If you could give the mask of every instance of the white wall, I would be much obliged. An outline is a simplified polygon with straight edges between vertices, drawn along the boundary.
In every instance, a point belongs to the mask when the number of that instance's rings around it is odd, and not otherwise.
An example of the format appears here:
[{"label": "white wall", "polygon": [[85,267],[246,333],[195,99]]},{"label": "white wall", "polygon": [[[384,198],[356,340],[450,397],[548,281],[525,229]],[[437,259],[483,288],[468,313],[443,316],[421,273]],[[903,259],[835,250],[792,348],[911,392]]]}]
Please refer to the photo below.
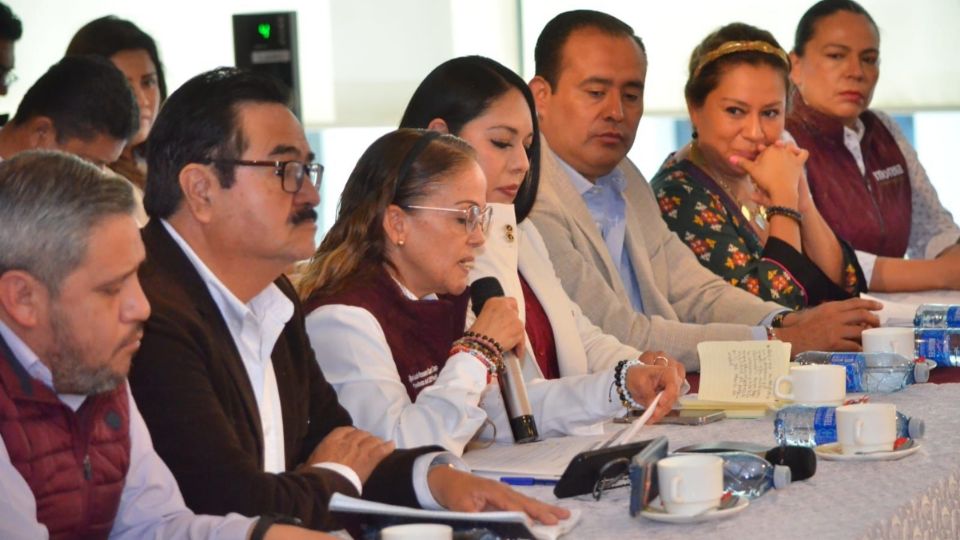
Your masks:
[{"label": "white wall", "polygon": [[[533,70],[533,45],[544,23],[558,12],[588,5],[580,0],[231,0],[145,2],[132,0],[6,0],[24,23],[24,37],[17,45],[17,80],[8,96],[0,98],[0,112],[12,112],[27,88],[62,55],[73,33],[86,22],[109,13],[133,20],[158,41],[171,91],[198,72],[233,63],[231,14],[270,11],[298,11],[303,114],[307,129],[339,128],[319,133],[320,156],[326,165],[324,220],[332,220],[340,187],[365,146],[378,134],[397,123],[408,98],[422,77],[443,59],[466,54],[485,54],[505,64],[529,77]],[[622,17],[644,38],[650,57],[647,91],[647,110],[631,156],[649,177],[674,147],[673,117],[683,115],[681,96],[686,60],[695,43],[714,28],[732,20],[742,20],[770,29],[786,48],[791,44],[794,24],[810,1],[781,2],[766,0],[672,0],[668,2],[630,2],[623,0],[592,0],[588,6]],[[901,111],[960,108],[960,65],[952,56],[960,47],[960,0],[862,0],[881,26],[883,72],[875,103]],[[960,131],[960,113],[925,112],[914,117],[919,154],[946,204],[960,217],[960,189],[952,158]]]}]

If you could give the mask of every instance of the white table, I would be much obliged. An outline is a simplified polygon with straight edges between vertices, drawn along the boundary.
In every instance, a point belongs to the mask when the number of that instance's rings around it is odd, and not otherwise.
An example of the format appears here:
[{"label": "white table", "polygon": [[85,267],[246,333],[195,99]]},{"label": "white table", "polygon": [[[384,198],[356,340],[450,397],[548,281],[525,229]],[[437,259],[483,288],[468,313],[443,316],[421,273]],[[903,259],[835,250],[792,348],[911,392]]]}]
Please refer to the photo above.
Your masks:
[{"label": "white table", "polygon": [[960,291],[946,290],[934,290],[909,293],[872,293],[868,295],[879,300],[884,303],[884,308],[880,313],[881,324],[885,326],[912,326],[913,317],[918,306],[922,304],[960,304]]},{"label": "white table", "polygon": [[[557,501],[549,487],[519,488],[527,494],[565,506],[583,509],[582,522],[565,538],[602,539],[651,538],[660,539],[797,539],[810,540],[833,539],[960,539],[960,384],[912,386],[899,393],[873,397],[874,401],[893,402],[904,415],[922,417],[926,422],[926,435],[918,452],[899,461],[877,462],[834,462],[818,459],[816,475],[806,481],[793,483],[786,489],[768,492],[743,511],[727,519],[688,525],[663,524],[628,515],[629,492],[625,487],[605,493],[599,502],[587,496]],[[694,443],[724,440],[754,442],[774,446],[772,418],[752,420],[729,420],[698,427],[664,426],[644,426],[639,439],[663,435],[669,438],[671,450]]]}]

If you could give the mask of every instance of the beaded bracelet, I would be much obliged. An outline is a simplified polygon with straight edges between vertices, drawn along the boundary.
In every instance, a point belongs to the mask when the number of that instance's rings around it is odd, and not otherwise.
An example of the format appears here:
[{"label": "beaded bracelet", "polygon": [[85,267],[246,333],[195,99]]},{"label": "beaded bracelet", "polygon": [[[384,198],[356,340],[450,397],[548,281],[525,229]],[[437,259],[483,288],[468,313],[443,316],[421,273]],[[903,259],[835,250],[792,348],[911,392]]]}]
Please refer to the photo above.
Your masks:
[{"label": "beaded bracelet", "polygon": [[464,332],[464,336],[477,339],[487,344],[492,348],[502,355],[504,351],[501,345],[494,339],[486,335],[471,331]]},{"label": "beaded bracelet", "polygon": [[502,361],[499,362],[488,355],[485,347],[479,346],[479,343],[472,340],[467,340],[463,339],[455,341],[448,354],[450,356],[460,353],[466,353],[472,356],[481,362],[487,370],[486,383],[490,384],[493,375],[497,373]]},{"label": "beaded bracelet", "polygon": [[503,354],[496,350],[490,345],[474,337],[465,336],[454,342],[454,345],[460,344],[479,351],[481,353],[498,367],[502,366],[503,358]]},{"label": "beaded bracelet", "polygon": [[768,220],[773,216],[778,215],[786,217],[795,221],[798,225],[802,225],[803,217],[799,211],[794,209],[782,206],[771,206],[766,209],[766,213]]},{"label": "beaded bracelet", "polygon": [[779,341],[780,339],[776,332],[776,328],[771,326],[766,326],[768,327],[764,327],[766,331],[768,341],[778,340]]},{"label": "beaded bracelet", "polygon": [[502,354],[492,348],[487,344],[475,338],[466,336],[459,339],[453,343],[453,346],[464,346],[468,348],[476,350],[492,362],[498,367],[502,366],[503,358]]},{"label": "beaded bracelet", "polygon": [[621,360],[616,366],[614,372],[614,384],[617,390],[618,395],[623,406],[628,409],[641,409],[644,407],[635,400],[626,385],[626,373],[632,367],[643,363],[638,359],[630,359],[628,360]]}]

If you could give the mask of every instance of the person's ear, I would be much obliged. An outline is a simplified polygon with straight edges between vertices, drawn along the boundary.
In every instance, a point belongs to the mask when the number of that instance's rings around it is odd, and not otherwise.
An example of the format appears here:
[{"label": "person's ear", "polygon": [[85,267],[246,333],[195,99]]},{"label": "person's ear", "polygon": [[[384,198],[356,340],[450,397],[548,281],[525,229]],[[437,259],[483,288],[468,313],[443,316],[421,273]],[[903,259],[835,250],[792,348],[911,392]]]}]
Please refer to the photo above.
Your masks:
[{"label": "person's ear", "polygon": [[387,208],[384,214],[383,223],[384,231],[389,244],[402,248],[405,244],[409,232],[407,220],[407,213],[397,205],[391,204]]},{"label": "person's ear", "polygon": [[50,117],[40,115],[32,118],[27,122],[25,133],[27,137],[28,145],[30,149],[56,149],[57,134],[54,123]]},{"label": "person's ear", "polygon": [[550,83],[541,76],[537,75],[528,83],[534,98],[537,112],[539,118],[543,118],[547,114],[550,98],[553,92]]},{"label": "person's ear", "polygon": [[189,210],[196,220],[202,223],[208,223],[212,219],[214,199],[220,188],[219,181],[216,173],[211,166],[197,163],[190,163],[181,170],[178,179],[183,195],[183,207]]},{"label": "person's ear", "polygon": [[800,80],[799,65],[802,61],[800,57],[794,52],[789,52],[790,66],[790,79],[793,84],[799,88],[801,87]]},{"label": "person's ear", "polygon": [[428,130],[435,131],[444,134],[449,134],[450,132],[446,121],[441,118],[435,118],[431,120],[427,127]]},{"label": "person's ear", "polygon": [[7,316],[16,324],[25,328],[33,328],[41,324],[46,316],[50,296],[46,286],[29,273],[19,270],[9,270],[0,277],[0,307]]},{"label": "person's ear", "polygon": [[692,131],[694,134],[698,133],[698,125],[700,125],[700,115],[701,109],[695,106],[687,99],[686,106],[688,111],[688,115],[692,126]]}]

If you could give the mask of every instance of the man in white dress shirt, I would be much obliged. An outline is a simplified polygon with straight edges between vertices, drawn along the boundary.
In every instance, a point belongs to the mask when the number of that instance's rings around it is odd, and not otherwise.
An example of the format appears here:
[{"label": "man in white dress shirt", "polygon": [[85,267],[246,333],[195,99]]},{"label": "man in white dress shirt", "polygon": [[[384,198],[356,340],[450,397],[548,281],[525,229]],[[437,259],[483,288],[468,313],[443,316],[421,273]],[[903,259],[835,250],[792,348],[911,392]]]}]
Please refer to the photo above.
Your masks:
[{"label": "man in white dress shirt", "polygon": [[393,444],[356,429],[319,369],[305,332],[302,308],[283,270],[313,254],[320,173],[301,126],[288,107],[289,92],[274,80],[240,70],[224,68],[193,77],[167,99],[150,134],[145,205],[152,222],[142,231],[148,260],[139,273],[153,310],[131,373],[131,386],[161,455],[177,478],[189,507],[203,512],[275,512],[297,517],[316,529],[337,526],[326,505],[334,492],[397,504],[464,510],[519,509],[549,524],[568,513],[522,496],[499,483],[480,479],[458,469],[463,463],[437,446],[396,451]]}]

